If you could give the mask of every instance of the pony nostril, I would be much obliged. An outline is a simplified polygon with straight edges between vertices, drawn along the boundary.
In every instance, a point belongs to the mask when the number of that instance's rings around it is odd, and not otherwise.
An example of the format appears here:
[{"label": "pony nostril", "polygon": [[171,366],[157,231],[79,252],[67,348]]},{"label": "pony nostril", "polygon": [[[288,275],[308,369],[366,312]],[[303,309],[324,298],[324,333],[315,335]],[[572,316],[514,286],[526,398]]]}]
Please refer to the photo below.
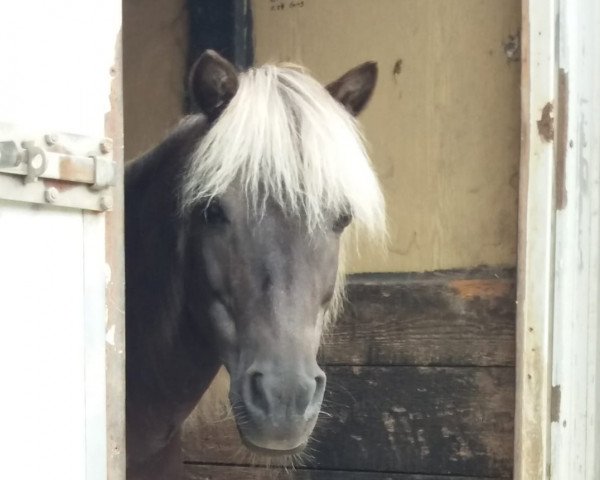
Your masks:
[{"label": "pony nostril", "polygon": [[321,403],[323,398],[326,382],[326,377],[324,373],[315,376],[315,382],[316,386],[312,401],[313,404],[317,404]]},{"label": "pony nostril", "polygon": [[263,374],[260,372],[255,372],[250,374],[250,406],[264,414],[267,414],[269,410],[269,407],[263,383]]}]

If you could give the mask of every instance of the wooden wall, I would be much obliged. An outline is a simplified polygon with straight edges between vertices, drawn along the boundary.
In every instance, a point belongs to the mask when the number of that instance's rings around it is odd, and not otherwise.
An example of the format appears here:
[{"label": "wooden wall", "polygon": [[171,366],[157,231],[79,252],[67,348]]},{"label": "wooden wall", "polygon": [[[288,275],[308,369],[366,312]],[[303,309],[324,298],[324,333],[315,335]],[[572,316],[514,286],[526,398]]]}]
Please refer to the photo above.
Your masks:
[{"label": "wooden wall", "polygon": [[329,377],[323,415],[317,427],[306,467],[290,473],[280,469],[248,468],[253,459],[243,454],[233,420],[211,423],[194,414],[186,426],[184,438],[188,478],[196,480],[292,478],[305,480],[338,479],[373,480],[377,479],[420,480],[472,478],[507,478],[511,476],[512,461],[514,394],[514,270],[485,270],[423,274],[360,275],[352,277],[348,292],[349,306],[331,334],[324,341],[321,363]]}]

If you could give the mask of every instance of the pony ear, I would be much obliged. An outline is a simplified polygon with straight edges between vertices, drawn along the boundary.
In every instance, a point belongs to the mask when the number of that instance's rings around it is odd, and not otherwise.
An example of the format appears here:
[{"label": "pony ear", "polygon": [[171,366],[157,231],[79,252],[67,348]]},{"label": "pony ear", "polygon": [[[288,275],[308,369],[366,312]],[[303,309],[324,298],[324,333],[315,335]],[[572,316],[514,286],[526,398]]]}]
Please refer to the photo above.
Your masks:
[{"label": "pony ear", "polygon": [[189,79],[189,88],[193,100],[203,113],[205,113],[210,120],[214,120],[226,107],[237,91],[238,87],[238,73],[235,67],[228,61],[212,50],[206,50],[192,66]]},{"label": "pony ear", "polygon": [[366,106],[371,97],[376,84],[378,71],[377,63],[373,62],[366,62],[350,70],[338,79],[325,87],[332,96],[342,104],[352,115],[357,116]]}]

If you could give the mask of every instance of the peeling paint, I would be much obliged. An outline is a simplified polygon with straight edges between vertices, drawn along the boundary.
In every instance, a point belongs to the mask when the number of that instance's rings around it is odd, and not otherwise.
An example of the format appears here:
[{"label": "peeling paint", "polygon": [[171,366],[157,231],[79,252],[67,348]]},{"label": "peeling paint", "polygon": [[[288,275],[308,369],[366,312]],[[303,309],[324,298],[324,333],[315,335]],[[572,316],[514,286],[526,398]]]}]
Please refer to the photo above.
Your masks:
[{"label": "peeling paint", "polygon": [[516,33],[508,35],[505,41],[502,42],[503,49],[506,56],[509,62],[520,62],[521,58],[521,37],[520,31]]},{"label": "peeling paint", "polygon": [[550,414],[551,422],[559,422],[560,418],[561,400],[561,385],[556,385],[552,387],[550,405]]},{"label": "peeling paint", "polygon": [[387,432],[391,434],[396,432],[395,431],[395,427],[396,423],[394,418],[387,412],[383,412],[382,417],[382,421]]},{"label": "peeling paint", "polygon": [[393,69],[393,77],[395,82],[399,82],[399,77],[402,71],[402,67],[403,61],[402,59],[398,59],[395,63]]},{"label": "peeling paint", "polygon": [[508,280],[504,281],[478,279],[474,280],[470,279],[461,279],[459,280],[455,280],[450,283],[450,286],[461,298],[466,300],[476,298],[488,299],[495,298],[504,297],[508,295],[513,287],[513,282]]},{"label": "peeling paint", "polygon": [[[388,412],[383,412],[382,417],[382,421],[386,430],[387,434],[388,441],[391,449],[396,457],[399,458],[399,452],[396,444],[396,440],[395,436],[396,432],[396,419]],[[414,444],[414,440],[411,435],[408,437],[412,444]],[[406,419],[403,417],[401,421]]]},{"label": "peeling paint", "polygon": [[552,115],[553,111],[553,106],[551,102],[548,102],[543,108],[541,118],[537,122],[538,132],[540,136],[544,141],[548,142],[552,142],[554,138],[554,119]]}]

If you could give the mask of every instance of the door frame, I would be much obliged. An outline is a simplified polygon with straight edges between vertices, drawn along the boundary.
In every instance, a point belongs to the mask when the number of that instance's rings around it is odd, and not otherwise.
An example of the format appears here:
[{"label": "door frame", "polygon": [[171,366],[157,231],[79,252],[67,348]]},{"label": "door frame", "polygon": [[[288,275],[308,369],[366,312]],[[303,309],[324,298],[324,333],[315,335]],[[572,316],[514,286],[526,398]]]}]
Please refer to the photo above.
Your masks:
[{"label": "door frame", "polygon": [[551,0],[547,2],[522,0],[522,131],[519,205],[519,247],[517,309],[517,365],[514,479],[519,480],[592,480],[600,478],[600,117],[600,32],[600,6],[596,0]]}]

